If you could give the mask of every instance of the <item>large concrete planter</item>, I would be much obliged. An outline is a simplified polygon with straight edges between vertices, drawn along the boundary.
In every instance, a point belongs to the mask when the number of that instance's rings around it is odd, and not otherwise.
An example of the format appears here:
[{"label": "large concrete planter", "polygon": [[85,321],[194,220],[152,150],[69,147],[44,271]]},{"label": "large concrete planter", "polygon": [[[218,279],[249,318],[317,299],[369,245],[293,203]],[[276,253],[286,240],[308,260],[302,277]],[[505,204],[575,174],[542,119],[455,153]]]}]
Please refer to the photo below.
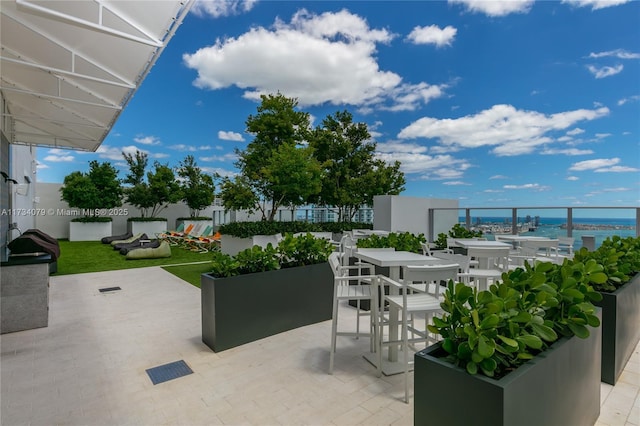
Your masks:
[{"label": "large concrete planter", "polygon": [[247,238],[243,238],[221,234],[221,252],[228,255],[233,256],[246,249],[251,248],[255,245],[266,247],[270,242],[275,249],[278,243],[278,235],[256,235]]},{"label": "large concrete planter", "polygon": [[333,298],[333,277],[329,264],[325,263],[225,278],[214,278],[208,274],[201,275],[202,341],[214,351],[218,352],[299,327],[331,319]]},{"label": "large concrete planter", "polygon": [[640,274],[637,274],[632,280],[612,293],[601,293],[604,299],[593,304],[602,307],[602,375],[601,380],[606,383],[614,385],[618,379],[635,348],[640,340]]},{"label": "large concrete planter", "polygon": [[104,237],[113,235],[112,232],[112,222],[72,222],[70,224],[70,228],[69,241],[99,241]]},{"label": "large concrete planter", "polygon": [[593,425],[600,415],[600,370],[601,336],[600,329],[591,329],[590,338],[562,338],[546,351],[499,380],[495,380],[479,375],[472,375],[440,358],[444,352],[439,343],[415,354],[414,386],[414,424],[494,426],[505,425],[519,426],[562,425]]},{"label": "large concrete planter", "polygon": [[166,218],[165,220],[149,221],[128,221],[127,224],[128,231],[134,235],[141,234],[145,234],[151,239],[156,238],[156,235],[168,231]]}]

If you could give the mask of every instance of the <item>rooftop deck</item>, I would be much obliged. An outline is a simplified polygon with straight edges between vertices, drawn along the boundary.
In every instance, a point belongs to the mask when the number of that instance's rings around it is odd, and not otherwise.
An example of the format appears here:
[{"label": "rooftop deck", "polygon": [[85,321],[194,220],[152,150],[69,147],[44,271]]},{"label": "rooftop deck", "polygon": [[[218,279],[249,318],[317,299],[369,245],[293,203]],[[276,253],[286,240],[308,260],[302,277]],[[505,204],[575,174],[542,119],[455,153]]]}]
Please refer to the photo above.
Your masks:
[{"label": "rooftop deck", "polygon": [[[49,327],[2,335],[0,339],[1,419],[2,425],[208,425],[377,425],[413,425],[413,402],[404,404],[403,375],[377,378],[374,367],[361,357],[369,348],[368,340],[339,339],[335,373],[328,376],[330,321],[308,326],[216,354],[201,342],[200,290],[157,267],[118,271],[51,277]],[[601,414],[597,425],[640,425],[640,348],[636,349],[616,387],[601,383]],[[146,373],[147,369],[183,359],[193,369],[193,374],[154,385]],[[98,288],[121,286],[121,291],[101,293]],[[347,322],[356,310],[344,308],[342,318]]]}]

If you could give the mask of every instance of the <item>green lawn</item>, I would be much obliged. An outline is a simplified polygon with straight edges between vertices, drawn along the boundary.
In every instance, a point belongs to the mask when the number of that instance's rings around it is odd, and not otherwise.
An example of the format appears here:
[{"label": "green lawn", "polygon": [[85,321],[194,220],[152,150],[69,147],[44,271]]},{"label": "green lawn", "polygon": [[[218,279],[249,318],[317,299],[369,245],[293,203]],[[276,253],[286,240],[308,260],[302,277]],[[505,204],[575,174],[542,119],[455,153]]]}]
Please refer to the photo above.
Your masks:
[{"label": "green lawn", "polygon": [[[171,247],[172,254],[170,258],[128,260],[109,245],[91,241],[87,242],[72,242],[65,240],[59,240],[60,250],[60,256],[57,261],[58,271],[55,275],[62,275],[145,267],[183,264],[199,262],[195,265],[185,265],[181,270],[180,274],[176,273],[180,278],[193,275],[186,272],[191,268],[206,271],[211,260],[211,253],[202,253],[192,252],[179,247]],[[197,287],[201,286],[198,278]],[[186,280],[195,285],[191,280]]]},{"label": "green lawn", "polygon": [[187,265],[167,266],[162,268],[187,282],[188,282],[196,287],[200,288],[200,284],[201,274],[206,273],[211,271],[211,266],[209,262],[203,264],[191,264]]}]

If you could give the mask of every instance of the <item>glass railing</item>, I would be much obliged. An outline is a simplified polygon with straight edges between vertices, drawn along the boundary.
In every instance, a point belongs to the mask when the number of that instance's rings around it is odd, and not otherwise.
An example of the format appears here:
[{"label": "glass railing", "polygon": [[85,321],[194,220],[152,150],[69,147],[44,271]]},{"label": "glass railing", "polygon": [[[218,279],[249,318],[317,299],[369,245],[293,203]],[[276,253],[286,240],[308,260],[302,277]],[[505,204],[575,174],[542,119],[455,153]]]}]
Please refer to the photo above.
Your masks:
[{"label": "glass railing", "polygon": [[[435,223],[443,215],[449,216],[453,210],[457,212],[460,224],[471,230],[482,231],[484,236],[490,239],[495,239],[495,235],[505,234],[516,235],[538,236],[551,238],[566,237],[574,237],[574,249],[582,247],[584,241],[587,245],[594,244],[595,248],[599,247],[606,238],[616,235],[621,237],[640,236],[640,207],[506,207],[502,208],[474,207],[465,207],[456,209],[429,209]],[[426,235],[431,242],[436,240],[438,235]]]}]

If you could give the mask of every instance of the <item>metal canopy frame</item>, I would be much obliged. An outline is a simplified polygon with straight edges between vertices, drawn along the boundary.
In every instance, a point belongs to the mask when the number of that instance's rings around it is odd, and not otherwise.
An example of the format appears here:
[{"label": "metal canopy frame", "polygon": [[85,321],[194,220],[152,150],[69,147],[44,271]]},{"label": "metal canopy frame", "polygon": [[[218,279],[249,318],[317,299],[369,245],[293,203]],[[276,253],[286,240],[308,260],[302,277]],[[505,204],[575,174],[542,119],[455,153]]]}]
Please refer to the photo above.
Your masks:
[{"label": "metal canopy frame", "polygon": [[194,0],[167,0],[157,1],[127,0],[2,0],[0,4],[0,39],[1,43],[0,66],[0,90],[6,102],[8,113],[4,113],[2,119],[9,119],[12,125],[3,128],[11,143],[36,145],[94,151],[100,146],[124,108],[142,82],[192,6]]}]

